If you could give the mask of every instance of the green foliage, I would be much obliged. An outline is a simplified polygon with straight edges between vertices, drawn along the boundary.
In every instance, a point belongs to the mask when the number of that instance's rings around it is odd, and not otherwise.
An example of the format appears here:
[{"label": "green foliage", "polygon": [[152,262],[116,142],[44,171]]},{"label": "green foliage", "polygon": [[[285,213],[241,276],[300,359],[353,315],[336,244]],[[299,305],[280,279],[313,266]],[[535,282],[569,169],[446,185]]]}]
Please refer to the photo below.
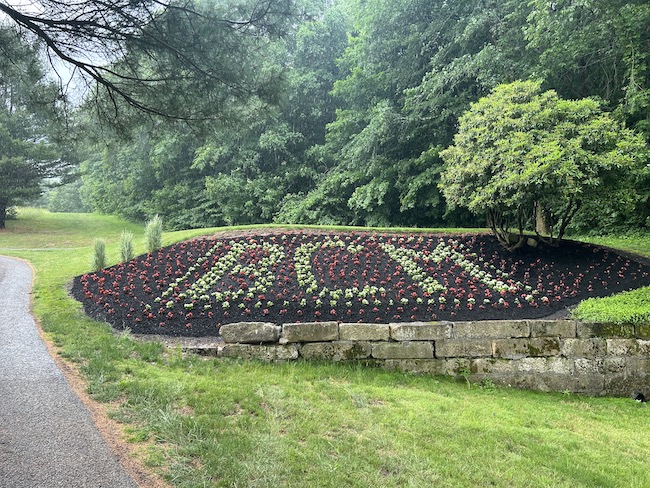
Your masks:
[{"label": "green foliage", "polygon": [[81,199],[80,192],[82,185],[81,179],[74,180],[74,182],[55,187],[46,192],[47,207],[50,212],[62,212],[79,213],[88,212],[90,209],[85,205]]},{"label": "green foliage", "polygon": [[616,200],[602,200],[593,204],[584,206],[579,214],[577,214],[570,226],[570,232],[576,234],[585,236],[590,235],[596,236],[605,235],[622,235],[642,233],[650,229],[650,164],[636,168],[628,177],[629,183],[632,188],[619,193]]},{"label": "green foliage", "polygon": [[[297,213],[310,216],[321,212],[304,206],[321,204],[322,196],[335,192],[339,198],[337,215],[328,214],[321,222],[336,221],[388,225],[429,225],[458,217],[447,211],[437,187],[443,164],[436,153],[451,141],[457,118],[476,95],[491,88],[516,66],[521,54],[512,35],[520,27],[506,26],[503,17],[507,8],[518,8],[514,2],[505,7],[500,2],[481,7],[480,2],[451,1],[436,5],[418,0],[402,0],[398,2],[365,1],[351,8],[355,28],[351,33],[351,40],[339,63],[342,68],[341,78],[335,82],[333,93],[345,108],[336,111],[336,118],[328,127],[326,142],[321,151],[331,170],[322,177]],[[332,178],[346,180],[351,191],[331,190]],[[499,35],[509,33],[507,45],[500,42]]]},{"label": "green foliage", "polygon": [[162,243],[163,223],[162,219],[159,215],[155,215],[153,218],[146,223],[144,232],[146,245],[146,249],[150,252],[152,252],[162,247]]},{"label": "green foliage", "polygon": [[5,227],[6,214],[8,207],[35,199],[40,195],[44,179],[61,176],[68,168],[68,164],[65,160],[66,153],[54,144],[61,130],[58,124],[61,107],[57,100],[56,85],[46,80],[37,48],[21,40],[17,32],[0,24],[0,94],[0,229]]},{"label": "green foliage", "polygon": [[272,221],[275,208],[284,195],[281,178],[268,175],[261,175],[254,179],[248,180],[240,173],[236,171],[228,175],[220,174],[215,177],[207,177],[205,182],[206,194],[211,203],[219,209],[222,221],[229,225],[259,223]]},{"label": "green foliage", "polygon": [[306,195],[298,194],[285,197],[282,207],[275,220],[279,223],[298,223],[332,225],[340,224],[353,225],[357,224],[352,213],[346,206],[340,203],[347,200],[356,187],[356,175],[352,172],[341,172],[332,170],[323,178],[317,187]]},{"label": "green foliage", "polygon": [[135,255],[134,246],[134,236],[132,232],[126,229],[122,231],[120,242],[120,256],[122,262],[127,262],[133,259]]},{"label": "green foliage", "polygon": [[101,270],[107,266],[106,245],[106,240],[98,238],[93,241],[93,249],[92,270],[95,271]]},{"label": "green foliage", "polygon": [[[95,116],[127,130],[152,117],[164,120],[189,122],[196,128],[237,119],[233,109],[251,101],[265,104],[277,101],[277,83],[280,78],[280,66],[259,66],[269,44],[291,31],[304,14],[302,8],[310,1],[267,0],[261,4],[256,0],[183,1],[147,2],[99,2],[88,0],[70,3],[63,9],[57,0],[46,0],[35,10],[29,10],[25,5],[5,3],[1,4],[3,26],[13,22],[18,39],[38,39],[47,49],[47,55],[56,71],[60,70],[59,61],[75,72],[75,81],[85,81],[90,89],[84,94],[86,106],[92,108]],[[61,83],[59,93],[67,90],[66,83]],[[16,58],[10,53],[9,61]]]},{"label": "green foliage", "polygon": [[[632,205],[637,198],[633,184],[633,175],[643,167],[647,156],[644,140],[602,110],[598,101],[593,99],[570,101],[560,99],[554,91],[541,92],[539,82],[518,82],[496,87],[490,95],[473,104],[468,112],[461,117],[459,129],[452,146],[440,153],[448,166],[441,180],[441,188],[449,205],[465,207],[476,214],[485,214],[494,233],[506,247],[517,248],[525,242],[524,231],[536,231],[539,237],[553,242],[562,238],[573,216],[584,207],[604,209],[626,201]],[[512,241],[511,228],[517,231],[516,239]],[[546,229],[539,229],[541,219]]]},{"label": "green foliage", "polygon": [[609,102],[630,126],[645,134],[648,140],[650,127],[647,115],[650,104],[650,53],[648,49],[650,34],[646,28],[650,21],[650,5],[645,0],[587,0],[579,2],[555,2],[553,10],[545,0],[533,0],[524,30],[529,48],[538,54],[537,63],[537,75],[543,77],[547,85],[554,88],[564,98],[581,98],[589,96],[597,96]]},{"label": "green foliage", "polygon": [[[39,167],[29,160],[18,157],[6,157],[4,156],[0,158],[0,207],[5,209],[12,203],[36,197],[40,194],[40,184],[43,175]],[[2,227],[4,222],[0,221],[0,227]]]},{"label": "green foliage", "polygon": [[17,217],[17,208],[15,207],[10,207],[6,209],[6,220],[15,220]]},{"label": "green foliage", "polygon": [[[438,152],[452,144],[461,115],[498,85],[532,78],[541,80],[540,91],[553,90],[563,99],[599,97],[610,117],[650,139],[648,47],[650,8],[643,0],[586,0],[581,2],[507,1],[452,0],[434,3],[423,0],[342,0],[333,2],[299,4],[310,14],[310,22],[281,23],[283,36],[244,37],[231,56],[247,55],[219,72],[236,83],[247,78],[261,90],[234,94],[229,88],[220,94],[211,93],[217,82],[195,92],[192,80],[183,94],[172,91],[162,94],[165,104],[184,103],[198,114],[213,111],[219,118],[190,131],[180,122],[140,121],[117,135],[92,126],[98,144],[87,147],[81,193],[84,202],[95,210],[141,221],[159,213],[169,229],[261,222],[286,222],[423,226],[440,225],[484,225],[484,220],[461,207],[446,204],[439,186],[444,164]],[[650,225],[650,170],[640,163],[620,181],[617,193],[597,190],[594,198],[584,199],[566,228],[573,232],[610,232]],[[205,35],[213,42],[206,58],[217,62],[238,39],[221,27]],[[182,21],[169,32],[188,33],[192,28]],[[522,147],[530,143],[530,135],[512,142]],[[569,155],[571,146],[550,153]],[[210,28],[197,23],[196,33]],[[521,220],[532,220],[529,208]],[[272,11],[278,21],[282,12]],[[94,120],[94,112],[83,116]]]},{"label": "green foliage", "polygon": [[617,294],[610,297],[595,299],[589,299],[582,302],[571,312],[572,317],[581,320],[591,322],[622,324],[628,323],[650,325],[650,287],[647,287],[639,289]]}]

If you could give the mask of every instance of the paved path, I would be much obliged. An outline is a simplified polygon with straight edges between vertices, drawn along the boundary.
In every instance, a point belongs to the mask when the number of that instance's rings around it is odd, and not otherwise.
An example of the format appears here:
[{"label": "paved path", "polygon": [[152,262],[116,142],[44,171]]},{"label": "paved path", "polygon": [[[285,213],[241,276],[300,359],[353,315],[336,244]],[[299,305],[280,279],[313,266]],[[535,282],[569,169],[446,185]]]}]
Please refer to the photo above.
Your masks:
[{"label": "paved path", "polygon": [[62,373],[57,367],[39,336],[29,310],[29,296],[32,280],[32,270],[26,263],[0,256],[0,488],[53,488],[57,487],[76,488],[137,488],[136,484],[124,471],[99,434],[92,421],[90,413],[71,389]]}]

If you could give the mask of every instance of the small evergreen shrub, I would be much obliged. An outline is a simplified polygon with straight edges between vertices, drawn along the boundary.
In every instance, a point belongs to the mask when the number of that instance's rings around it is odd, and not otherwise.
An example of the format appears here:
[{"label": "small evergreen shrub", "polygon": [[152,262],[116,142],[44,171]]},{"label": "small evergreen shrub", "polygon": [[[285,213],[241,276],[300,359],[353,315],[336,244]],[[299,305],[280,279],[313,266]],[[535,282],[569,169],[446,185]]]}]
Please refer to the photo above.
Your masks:
[{"label": "small evergreen shrub", "polygon": [[104,239],[95,239],[93,246],[94,251],[93,254],[92,270],[96,271],[100,270],[106,267],[106,243]]},{"label": "small evergreen shrub", "polygon": [[151,252],[162,247],[162,240],[163,224],[162,220],[159,215],[155,215],[146,225],[145,230],[145,238],[148,252]]},{"label": "small evergreen shrub", "polygon": [[126,262],[131,260],[134,258],[134,254],[133,233],[127,230],[124,230],[121,235],[120,254],[122,262]]}]

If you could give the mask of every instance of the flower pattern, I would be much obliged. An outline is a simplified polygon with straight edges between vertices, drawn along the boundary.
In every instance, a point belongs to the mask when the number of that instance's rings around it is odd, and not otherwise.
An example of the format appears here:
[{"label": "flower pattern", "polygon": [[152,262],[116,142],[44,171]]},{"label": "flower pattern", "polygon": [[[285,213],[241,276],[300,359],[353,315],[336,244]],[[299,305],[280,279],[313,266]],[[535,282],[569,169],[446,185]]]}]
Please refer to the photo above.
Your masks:
[{"label": "flower pattern", "polygon": [[106,269],[76,277],[72,290],[90,315],[106,320],[118,329],[129,328],[135,332],[186,335],[216,334],[221,324],[240,321],[296,322],[327,320],[356,322],[428,321],[445,319],[464,320],[541,317],[565,308],[588,296],[607,295],[619,290],[650,284],[649,267],[604,249],[585,244],[569,243],[560,250],[551,247],[512,253],[502,250],[490,235],[453,236],[350,233],[285,232],[234,237],[209,237],[183,242]]}]

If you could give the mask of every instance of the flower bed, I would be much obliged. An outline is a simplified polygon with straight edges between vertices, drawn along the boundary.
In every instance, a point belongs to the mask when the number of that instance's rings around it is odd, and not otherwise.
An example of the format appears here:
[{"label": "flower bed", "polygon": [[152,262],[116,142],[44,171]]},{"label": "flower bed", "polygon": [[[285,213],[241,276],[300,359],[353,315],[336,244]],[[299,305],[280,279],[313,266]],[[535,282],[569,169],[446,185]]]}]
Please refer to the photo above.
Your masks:
[{"label": "flower bed", "polygon": [[72,292],[90,315],[105,320],[118,329],[130,328],[134,333],[146,333],[197,336],[217,334],[221,324],[245,321],[260,321],[281,323],[329,320],[349,322],[390,322],[535,318],[547,316],[591,296],[604,296],[618,291],[650,284],[650,267],[593,245],[566,242],[559,248],[541,246],[512,254],[501,249],[494,238],[484,235],[449,236],[419,235],[402,236],[358,233],[279,233],[203,238],[180,243],[103,270],[76,277]]}]

